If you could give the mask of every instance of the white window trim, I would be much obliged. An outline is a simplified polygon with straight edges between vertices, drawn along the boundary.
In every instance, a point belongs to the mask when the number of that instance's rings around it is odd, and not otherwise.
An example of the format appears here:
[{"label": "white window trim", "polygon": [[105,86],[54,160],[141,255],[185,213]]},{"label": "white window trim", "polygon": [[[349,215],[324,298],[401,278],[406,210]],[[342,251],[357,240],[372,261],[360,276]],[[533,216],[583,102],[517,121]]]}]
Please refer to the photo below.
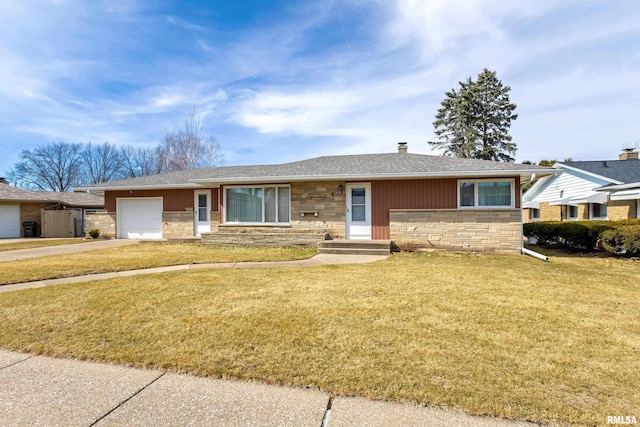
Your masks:
[{"label": "white window trim", "polygon": [[[224,186],[223,191],[223,196],[224,210],[223,214],[224,224],[232,225],[253,226],[262,226],[267,225],[271,226],[275,225],[282,226],[286,226],[291,224],[291,184],[267,184],[265,185],[236,185]],[[262,189],[263,196],[262,205],[262,222],[246,222],[228,221],[226,216],[227,212],[227,189],[231,189],[233,188],[258,188]],[[289,222],[264,222],[265,215],[264,196],[265,192],[264,188],[275,187],[276,189],[276,193],[278,193],[277,187],[287,187],[289,190]],[[276,203],[276,213],[275,218],[278,218],[279,203]],[[276,200],[279,198],[276,194]]]},{"label": "white window trim", "polygon": [[589,218],[592,220],[607,220],[608,216],[608,204],[600,204],[607,207],[607,216],[603,217],[598,217],[594,216],[593,212],[593,208],[596,203],[589,203]]},{"label": "white window trim", "polygon": [[567,217],[566,219],[570,221],[577,221],[579,218],[579,210],[578,212],[579,206],[575,206],[576,215],[575,216],[571,216],[570,213],[572,205],[566,205],[567,207]]},{"label": "white window trim", "polygon": [[[472,210],[487,209],[514,209],[516,200],[515,191],[515,179],[459,179],[457,182],[457,205],[458,209]],[[478,183],[484,182],[510,182],[511,186],[511,206],[505,206],[499,205],[497,206],[477,206],[478,198]],[[461,206],[460,189],[462,183],[467,183],[472,181],[474,184],[474,206]]]}]

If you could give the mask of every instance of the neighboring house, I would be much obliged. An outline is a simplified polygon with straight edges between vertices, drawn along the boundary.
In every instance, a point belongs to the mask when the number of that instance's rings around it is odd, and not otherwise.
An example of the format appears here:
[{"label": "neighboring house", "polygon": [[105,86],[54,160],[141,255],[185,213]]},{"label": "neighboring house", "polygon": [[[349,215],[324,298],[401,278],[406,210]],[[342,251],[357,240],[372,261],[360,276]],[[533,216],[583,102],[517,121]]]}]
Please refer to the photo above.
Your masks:
[{"label": "neighboring house", "polygon": [[544,176],[553,169],[509,163],[413,154],[406,153],[406,144],[400,143],[398,153],[332,156],[274,165],[216,167],[163,174],[88,186],[78,190],[104,193],[106,212],[87,215],[88,226],[99,228],[104,235],[126,238],[154,239],[200,235],[206,243],[232,244],[314,244],[323,239],[387,239],[400,245],[507,252],[519,252],[522,240],[521,184],[536,174]]},{"label": "neighboring house", "polygon": [[[51,234],[43,236],[43,212],[63,210],[78,212],[75,216],[81,218],[88,211],[102,210],[104,206],[104,197],[84,193],[31,191],[25,190],[9,185],[6,180],[0,177],[0,238],[15,238],[23,236],[23,222],[35,222],[37,230],[34,236],[53,237],[68,237],[66,232],[64,236]],[[82,233],[72,233],[74,234],[85,235]]]},{"label": "neighboring house", "polygon": [[632,150],[627,150],[619,155],[619,160],[581,161],[557,163],[554,167],[557,174],[541,178],[523,195],[523,204],[525,221],[541,220],[546,221],[603,219],[614,220],[636,218],[640,217],[640,160],[638,160],[638,153]]}]

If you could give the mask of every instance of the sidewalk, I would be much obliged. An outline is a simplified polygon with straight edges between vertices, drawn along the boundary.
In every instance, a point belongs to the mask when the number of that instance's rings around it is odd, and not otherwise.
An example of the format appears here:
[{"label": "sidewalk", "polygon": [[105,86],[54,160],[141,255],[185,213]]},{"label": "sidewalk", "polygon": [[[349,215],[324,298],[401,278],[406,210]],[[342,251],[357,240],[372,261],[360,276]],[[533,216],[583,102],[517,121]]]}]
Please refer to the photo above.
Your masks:
[{"label": "sidewalk", "polygon": [[3,396],[0,400],[0,425],[23,426],[119,426],[126,425],[149,426],[325,426],[426,426],[497,427],[536,426],[530,423],[473,416],[453,411],[348,397],[331,398],[329,394],[313,389],[298,389],[254,383],[203,378],[151,370],[143,370],[120,366],[37,356],[0,350],[0,383],[3,387]]}]

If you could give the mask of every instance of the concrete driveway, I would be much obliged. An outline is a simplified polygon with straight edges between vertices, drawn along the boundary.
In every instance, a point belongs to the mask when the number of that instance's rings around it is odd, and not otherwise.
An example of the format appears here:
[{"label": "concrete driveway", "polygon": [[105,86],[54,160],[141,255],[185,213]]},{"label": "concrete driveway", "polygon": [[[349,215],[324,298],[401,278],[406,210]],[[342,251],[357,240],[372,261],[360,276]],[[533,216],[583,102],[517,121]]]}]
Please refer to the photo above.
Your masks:
[{"label": "concrete driveway", "polygon": [[[107,240],[99,240],[55,246],[42,247],[36,248],[5,251],[0,251],[0,262],[40,257],[52,255],[58,255],[76,253],[100,249],[119,247],[129,245],[138,244],[139,240],[119,239],[111,239]],[[5,243],[28,241],[33,241],[36,239],[9,239],[7,240],[2,240],[0,244]]]}]

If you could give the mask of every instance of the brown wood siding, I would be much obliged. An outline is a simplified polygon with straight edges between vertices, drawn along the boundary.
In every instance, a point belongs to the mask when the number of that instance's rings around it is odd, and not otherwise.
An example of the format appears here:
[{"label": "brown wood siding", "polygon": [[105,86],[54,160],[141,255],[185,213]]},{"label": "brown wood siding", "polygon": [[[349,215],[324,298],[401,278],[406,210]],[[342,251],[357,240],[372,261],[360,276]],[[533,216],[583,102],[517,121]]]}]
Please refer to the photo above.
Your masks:
[{"label": "brown wood siding", "polygon": [[[442,179],[400,180],[378,181],[372,181],[372,239],[390,239],[389,222],[389,209],[457,209],[457,178],[444,178]],[[516,208],[520,208],[520,177],[515,177],[514,191]]]},{"label": "brown wood siding", "polygon": [[[105,191],[105,212],[116,212],[116,199],[121,198],[163,197],[163,211],[168,212],[175,212],[184,211],[188,208],[193,209],[194,205],[194,189],[178,189],[172,190],[169,189],[165,190],[152,190],[114,191]],[[211,189],[212,211],[218,211],[218,188]]]}]

